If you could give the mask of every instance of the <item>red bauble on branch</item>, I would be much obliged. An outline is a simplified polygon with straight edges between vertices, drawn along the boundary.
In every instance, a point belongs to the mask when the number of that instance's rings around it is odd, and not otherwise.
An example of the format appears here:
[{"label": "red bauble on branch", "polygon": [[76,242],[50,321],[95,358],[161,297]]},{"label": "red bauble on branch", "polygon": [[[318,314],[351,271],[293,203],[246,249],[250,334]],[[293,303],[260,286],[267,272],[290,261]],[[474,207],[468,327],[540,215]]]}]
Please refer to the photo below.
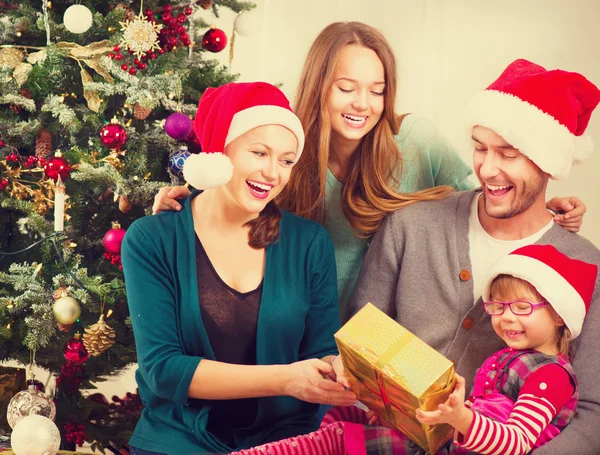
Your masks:
[{"label": "red bauble on branch", "polygon": [[90,355],[86,349],[80,334],[76,332],[75,337],[68,341],[64,348],[63,353],[64,358],[72,363],[76,365],[81,365],[89,359]]},{"label": "red bauble on branch", "polygon": [[57,153],[56,155],[45,162],[44,166],[44,172],[47,177],[57,182],[59,175],[63,182],[68,179],[71,171],[71,165],[64,157]]},{"label": "red bauble on branch", "polygon": [[100,139],[103,145],[109,149],[113,150],[121,148],[125,144],[127,137],[127,133],[124,127],[116,123],[110,123],[103,127],[100,133]]},{"label": "red bauble on branch", "polygon": [[216,53],[222,51],[226,47],[227,43],[227,37],[224,31],[217,28],[212,28],[204,34],[202,40],[202,44],[203,48],[211,52]]},{"label": "red bauble on branch", "polygon": [[119,223],[114,222],[111,229],[106,233],[103,239],[103,244],[106,252],[115,255],[120,255],[121,249],[121,245],[126,231],[120,227]]}]

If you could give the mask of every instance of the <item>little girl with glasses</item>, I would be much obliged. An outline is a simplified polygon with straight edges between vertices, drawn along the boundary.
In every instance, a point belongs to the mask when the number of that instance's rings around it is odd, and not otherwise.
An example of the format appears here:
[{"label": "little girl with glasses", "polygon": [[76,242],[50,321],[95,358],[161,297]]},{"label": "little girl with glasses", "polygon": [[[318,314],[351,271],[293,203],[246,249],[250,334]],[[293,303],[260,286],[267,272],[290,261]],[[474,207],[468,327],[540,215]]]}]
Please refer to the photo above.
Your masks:
[{"label": "little girl with glasses", "polygon": [[530,245],[519,249],[498,261],[492,268],[484,290],[483,301],[484,311],[491,316],[491,323],[497,335],[506,343],[507,347],[488,358],[476,373],[473,390],[469,398],[465,403],[465,380],[459,376],[455,390],[444,404],[433,412],[417,411],[417,419],[424,424],[448,423],[454,427],[454,437],[437,454],[456,453],[504,454],[526,454],[555,437],[569,424],[575,414],[578,400],[578,386],[570,360],[570,342],[580,334],[584,318],[590,304],[598,271],[598,266],[567,257],[551,245]]}]

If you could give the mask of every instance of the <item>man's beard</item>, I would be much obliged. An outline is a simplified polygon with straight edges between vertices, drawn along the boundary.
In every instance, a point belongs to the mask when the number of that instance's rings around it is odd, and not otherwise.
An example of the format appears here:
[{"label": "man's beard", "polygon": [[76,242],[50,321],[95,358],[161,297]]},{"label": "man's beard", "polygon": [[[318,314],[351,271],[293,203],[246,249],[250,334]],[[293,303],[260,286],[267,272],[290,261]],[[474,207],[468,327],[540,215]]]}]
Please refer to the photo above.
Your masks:
[{"label": "man's beard", "polygon": [[[523,185],[520,194],[515,194],[512,202],[510,206],[500,213],[488,210],[488,204],[486,191],[483,192],[484,202],[484,208],[488,216],[499,219],[508,219],[516,216],[524,212],[532,206],[538,198],[540,194],[545,190],[544,185],[544,181],[541,174],[538,174],[533,180]],[[512,191],[517,191],[516,186],[513,186]]]}]

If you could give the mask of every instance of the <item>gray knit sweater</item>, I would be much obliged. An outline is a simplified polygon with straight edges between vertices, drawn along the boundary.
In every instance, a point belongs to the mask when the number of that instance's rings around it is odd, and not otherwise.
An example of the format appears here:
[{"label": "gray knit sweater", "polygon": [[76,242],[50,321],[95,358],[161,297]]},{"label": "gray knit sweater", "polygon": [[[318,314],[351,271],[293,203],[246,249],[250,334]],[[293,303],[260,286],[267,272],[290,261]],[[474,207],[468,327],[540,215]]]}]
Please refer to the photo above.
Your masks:
[{"label": "gray knit sweater", "polygon": [[[419,203],[402,209],[387,217],[372,241],[363,264],[355,292],[348,307],[349,316],[355,313],[369,301],[455,363],[457,372],[467,380],[467,391],[471,388],[475,371],[487,357],[504,346],[493,330],[489,316],[484,313],[480,304],[473,305],[474,300],[468,237],[470,204],[478,190],[454,193],[444,200]],[[573,364],[580,385],[580,397],[577,415],[572,422],[557,438],[535,451],[536,455],[579,454],[599,455],[600,448],[600,275],[597,280],[590,309],[586,317],[581,334],[575,341],[576,355]],[[589,240],[555,225],[536,243],[551,244],[570,257],[600,265],[600,251]]]}]

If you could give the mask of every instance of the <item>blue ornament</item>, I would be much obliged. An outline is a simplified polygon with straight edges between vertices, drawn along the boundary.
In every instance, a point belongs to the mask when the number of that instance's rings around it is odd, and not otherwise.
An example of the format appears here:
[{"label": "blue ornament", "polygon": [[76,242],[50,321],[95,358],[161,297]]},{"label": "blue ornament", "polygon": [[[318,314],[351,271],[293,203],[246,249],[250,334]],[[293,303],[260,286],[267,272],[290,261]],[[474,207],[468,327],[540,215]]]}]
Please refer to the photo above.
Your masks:
[{"label": "blue ornament", "polygon": [[172,153],[169,158],[168,168],[171,173],[181,179],[183,179],[183,168],[185,160],[191,155],[186,146],[182,146],[179,151]]}]

